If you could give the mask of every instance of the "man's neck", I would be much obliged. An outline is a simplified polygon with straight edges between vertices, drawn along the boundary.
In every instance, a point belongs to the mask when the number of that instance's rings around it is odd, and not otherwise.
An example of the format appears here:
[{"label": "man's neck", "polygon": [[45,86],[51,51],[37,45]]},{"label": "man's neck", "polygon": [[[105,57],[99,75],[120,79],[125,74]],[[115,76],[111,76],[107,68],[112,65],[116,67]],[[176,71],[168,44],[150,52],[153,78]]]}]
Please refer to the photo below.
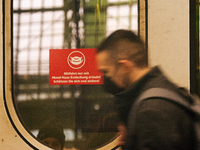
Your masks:
[{"label": "man's neck", "polygon": [[134,68],[131,74],[131,83],[133,83],[137,81],[149,72],[151,69],[150,67],[146,67],[144,68]]}]

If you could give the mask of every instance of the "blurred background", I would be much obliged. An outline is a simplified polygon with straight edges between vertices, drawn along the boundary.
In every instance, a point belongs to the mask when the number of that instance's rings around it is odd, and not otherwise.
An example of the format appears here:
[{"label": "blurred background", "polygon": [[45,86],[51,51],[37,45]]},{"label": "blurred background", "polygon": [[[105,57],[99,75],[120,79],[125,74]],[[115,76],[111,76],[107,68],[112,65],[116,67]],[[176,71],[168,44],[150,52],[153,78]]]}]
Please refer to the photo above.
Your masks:
[{"label": "blurred background", "polygon": [[137,0],[13,0],[13,88],[14,98],[19,117],[26,128],[35,136],[37,136],[38,130],[47,120],[54,120],[64,127],[65,139],[65,147],[69,148],[73,147],[86,150],[98,147],[107,143],[111,140],[116,137],[118,122],[113,104],[114,98],[109,94],[104,91],[100,85],[49,85],[49,49],[65,49],[88,48],[95,48],[104,38],[117,29],[129,29],[137,33],[138,27],[138,19]]}]

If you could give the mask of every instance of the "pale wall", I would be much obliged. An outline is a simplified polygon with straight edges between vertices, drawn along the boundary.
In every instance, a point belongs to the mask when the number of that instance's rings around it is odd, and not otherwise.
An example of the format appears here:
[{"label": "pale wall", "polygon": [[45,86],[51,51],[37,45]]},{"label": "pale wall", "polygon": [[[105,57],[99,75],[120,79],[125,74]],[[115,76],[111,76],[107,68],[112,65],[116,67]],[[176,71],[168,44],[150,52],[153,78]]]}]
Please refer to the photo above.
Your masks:
[{"label": "pale wall", "polygon": [[190,55],[189,46],[189,6],[189,0],[166,0],[168,1],[160,0],[148,0],[148,41],[149,51],[148,49],[149,57],[149,61],[152,66],[157,64],[161,66],[167,75],[175,82],[182,86],[189,88],[190,82],[190,64],[189,59]]}]

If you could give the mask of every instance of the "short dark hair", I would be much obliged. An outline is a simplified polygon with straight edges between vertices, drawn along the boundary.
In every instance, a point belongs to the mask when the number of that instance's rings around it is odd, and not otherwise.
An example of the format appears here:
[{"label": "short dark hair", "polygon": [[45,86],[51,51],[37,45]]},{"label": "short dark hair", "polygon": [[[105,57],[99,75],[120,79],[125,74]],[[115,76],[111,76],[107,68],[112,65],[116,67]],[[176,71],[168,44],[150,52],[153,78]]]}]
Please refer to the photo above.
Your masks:
[{"label": "short dark hair", "polygon": [[103,51],[107,51],[109,53],[110,57],[110,59],[116,62],[123,59],[129,60],[133,62],[134,62],[137,67],[147,67],[148,65],[147,57],[147,53],[145,45],[139,37],[133,32],[129,30],[123,30],[121,29],[114,32],[110,35],[101,43],[97,49],[97,53],[99,53]]},{"label": "short dark hair", "polygon": [[37,137],[39,140],[43,140],[44,139],[50,137],[57,139],[61,144],[62,149],[63,149],[65,140],[65,136],[64,134],[63,127],[59,124],[54,121],[47,121],[49,122],[45,122],[45,124],[39,129],[39,133],[38,133]]}]

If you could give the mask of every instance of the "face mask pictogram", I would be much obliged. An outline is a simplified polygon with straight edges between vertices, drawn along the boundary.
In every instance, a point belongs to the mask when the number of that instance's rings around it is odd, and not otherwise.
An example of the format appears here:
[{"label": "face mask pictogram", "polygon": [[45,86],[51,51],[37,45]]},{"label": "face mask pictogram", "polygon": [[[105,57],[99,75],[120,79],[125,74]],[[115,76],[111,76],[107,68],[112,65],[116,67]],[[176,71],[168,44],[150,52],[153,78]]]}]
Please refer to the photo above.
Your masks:
[{"label": "face mask pictogram", "polygon": [[83,53],[79,51],[75,51],[71,52],[68,56],[67,61],[69,66],[74,69],[79,69],[83,67],[86,61],[86,59]]}]

